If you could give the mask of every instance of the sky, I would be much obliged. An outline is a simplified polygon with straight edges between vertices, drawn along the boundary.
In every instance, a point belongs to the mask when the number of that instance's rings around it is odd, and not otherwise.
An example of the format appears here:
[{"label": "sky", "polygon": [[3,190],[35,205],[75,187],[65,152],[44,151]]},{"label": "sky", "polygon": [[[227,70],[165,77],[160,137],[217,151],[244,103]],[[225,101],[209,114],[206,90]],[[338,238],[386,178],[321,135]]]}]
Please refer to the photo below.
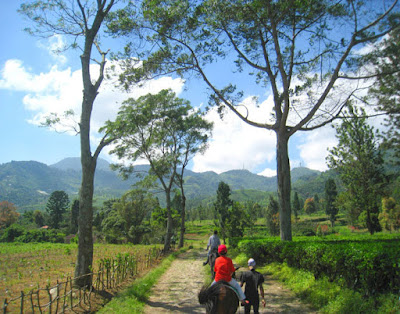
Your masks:
[{"label": "sky", "polygon": [[[79,51],[68,51],[58,55],[53,52],[65,39],[59,36],[48,39],[41,39],[31,36],[22,30],[30,24],[17,11],[21,1],[0,0],[0,37],[2,44],[0,51],[0,138],[1,144],[0,164],[12,161],[24,161],[33,160],[49,165],[56,163],[65,158],[80,156],[79,136],[69,128],[73,121],[67,119],[64,127],[57,131],[39,126],[42,119],[52,113],[60,114],[71,109],[79,116],[82,92]],[[254,173],[266,176],[276,176],[276,135],[272,132],[247,125],[231,112],[227,111],[222,121],[214,109],[207,114],[207,119],[214,122],[213,134],[206,154],[194,156],[190,169],[197,172],[212,171],[219,173],[235,169],[246,169]],[[193,78],[185,80],[171,77],[163,77],[147,84],[142,88],[136,88],[128,93],[118,90],[111,81],[105,81],[96,100],[92,118],[92,152],[100,136],[96,131],[106,120],[114,118],[122,101],[129,97],[136,97],[170,87],[179,97],[188,99],[193,107],[205,108],[209,99],[204,83]],[[325,160],[328,150],[336,144],[335,131],[330,125],[317,130],[305,133],[298,132],[289,140],[289,151],[291,168],[301,166],[321,171],[328,170]],[[252,87],[255,83],[247,78],[242,78],[241,85],[246,87],[246,103],[255,116],[266,117],[272,105],[272,97],[268,92]],[[117,162],[116,158],[108,154],[110,148],[105,148],[100,157],[110,162]],[[252,96],[258,96],[262,105],[258,108],[251,101]],[[221,70],[215,65],[214,75],[218,76]],[[122,47],[120,42],[112,42],[114,48]]]}]

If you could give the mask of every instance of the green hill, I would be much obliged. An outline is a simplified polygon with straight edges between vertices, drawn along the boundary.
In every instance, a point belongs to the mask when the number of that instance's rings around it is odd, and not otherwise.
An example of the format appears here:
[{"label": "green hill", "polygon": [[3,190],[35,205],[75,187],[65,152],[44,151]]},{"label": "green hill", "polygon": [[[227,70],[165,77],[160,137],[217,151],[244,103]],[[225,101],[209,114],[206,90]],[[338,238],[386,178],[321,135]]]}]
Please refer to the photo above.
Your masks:
[{"label": "green hill", "polygon": [[[21,212],[34,209],[43,209],[50,194],[56,190],[62,190],[68,193],[71,199],[78,196],[81,177],[81,167],[79,158],[67,158],[57,163],[49,166],[35,161],[14,161],[0,165],[0,201],[6,200],[15,204]],[[246,170],[232,170],[219,174],[210,171],[199,173],[188,170],[185,173],[185,190],[188,199],[197,199],[208,198],[215,195],[219,182],[223,181],[231,187],[235,199],[242,200],[251,199],[255,201],[263,198],[266,192],[276,192],[277,188],[276,177],[267,178],[250,172]],[[99,159],[95,177],[95,199],[101,204],[103,200],[115,197],[119,197],[131,187],[138,179],[133,176],[125,181],[120,178],[117,173],[110,170],[110,166],[107,161]],[[323,189],[324,183],[320,172],[304,168],[294,168],[292,172],[292,182],[294,189],[298,190],[300,194],[305,194]],[[148,172],[149,166],[143,165],[136,168],[139,172]]]}]

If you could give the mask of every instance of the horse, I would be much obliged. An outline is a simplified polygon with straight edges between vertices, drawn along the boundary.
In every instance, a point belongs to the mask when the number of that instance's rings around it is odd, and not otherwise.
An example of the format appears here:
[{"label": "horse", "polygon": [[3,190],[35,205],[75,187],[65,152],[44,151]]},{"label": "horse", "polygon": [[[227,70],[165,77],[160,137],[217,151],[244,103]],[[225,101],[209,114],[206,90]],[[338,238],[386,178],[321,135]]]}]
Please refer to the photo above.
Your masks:
[{"label": "horse", "polygon": [[215,262],[218,256],[219,256],[217,251],[215,250],[211,251],[208,258],[208,262],[210,266],[211,274],[211,278],[214,279],[215,277],[215,269],[214,271]]},{"label": "horse", "polygon": [[221,280],[210,286],[203,286],[198,295],[198,299],[200,304],[205,304],[207,314],[231,314],[236,313],[239,303],[239,299],[236,293],[232,287],[225,281]]}]

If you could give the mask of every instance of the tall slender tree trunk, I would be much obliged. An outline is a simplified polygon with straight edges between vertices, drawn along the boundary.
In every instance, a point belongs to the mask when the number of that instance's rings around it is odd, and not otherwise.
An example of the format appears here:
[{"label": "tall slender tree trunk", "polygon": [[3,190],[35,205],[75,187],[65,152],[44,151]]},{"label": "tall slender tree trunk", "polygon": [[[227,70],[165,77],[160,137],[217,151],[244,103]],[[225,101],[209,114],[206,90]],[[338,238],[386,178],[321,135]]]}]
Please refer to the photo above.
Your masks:
[{"label": "tall slender tree trunk", "polygon": [[[85,73],[89,73],[83,70],[84,92],[80,126],[81,155],[82,177],[79,204],[78,233],[79,237],[78,242],[78,254],[75,269],[75,284],[80,287],[88,287],[92,284],[92,280],[91,276],[84,276],[92,272],[93,252],[93,237],[92,233],[93,211],[94,178],[97,160],[96,156],[92,157],[90,146],[90,121],[93,104],[96,97],[97,93],[93,88]],[[89,59],[82,55],[82,60],[83,68],[89,64]]]},{"label": "tall slender tree trunk", "polygon": [[170,243],[172,232],[172,226],[173,224],[171,212],[171,202],[170,191],[167,191],[166,195],[167,219],[167,229],[164,242],[164,247],[163,252],[166,253],[169,251],[170,247]]},{"label": "tall slender tree trunk", "polygon": [[181,248],[183,247],[184,243],[185,226],[185,221],[186,203],[186,198],[184,193],[183,184],[181,186],[182,200],[182,204],[181,221],[180,236],[179,243],[178,247]]},{"label": "tall slender tree trunk", "polygon": [[289,139],[286,133],[281,133],[277,130],[277,151],[276,149],[277,157],[277,171],[278,189],[278,193],[280,208],[280,236],[281,240],[292,241],[291,220],[291,204],[290,200],[291,190],[291,181],[290,166],[288,152],[288,141]]}]

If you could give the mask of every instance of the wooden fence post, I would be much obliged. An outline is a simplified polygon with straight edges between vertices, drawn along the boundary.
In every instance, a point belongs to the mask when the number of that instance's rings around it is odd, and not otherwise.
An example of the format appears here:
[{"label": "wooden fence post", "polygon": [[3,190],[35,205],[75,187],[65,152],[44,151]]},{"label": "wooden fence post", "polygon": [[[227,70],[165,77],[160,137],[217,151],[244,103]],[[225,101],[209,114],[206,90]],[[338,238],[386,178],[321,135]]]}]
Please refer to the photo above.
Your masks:
[{"label": "wooden fence post", "polygon": [[23,308],[24,310],[24,293],[25,292],[21,291],[21,298],[20,313],[22,314],[24,313]]},{"label": "wooden fence post", "polygon": [[7,306],[8,308],[7,298],[5,298],[3,306],[3,312],[4,314],[7,313]]}]

